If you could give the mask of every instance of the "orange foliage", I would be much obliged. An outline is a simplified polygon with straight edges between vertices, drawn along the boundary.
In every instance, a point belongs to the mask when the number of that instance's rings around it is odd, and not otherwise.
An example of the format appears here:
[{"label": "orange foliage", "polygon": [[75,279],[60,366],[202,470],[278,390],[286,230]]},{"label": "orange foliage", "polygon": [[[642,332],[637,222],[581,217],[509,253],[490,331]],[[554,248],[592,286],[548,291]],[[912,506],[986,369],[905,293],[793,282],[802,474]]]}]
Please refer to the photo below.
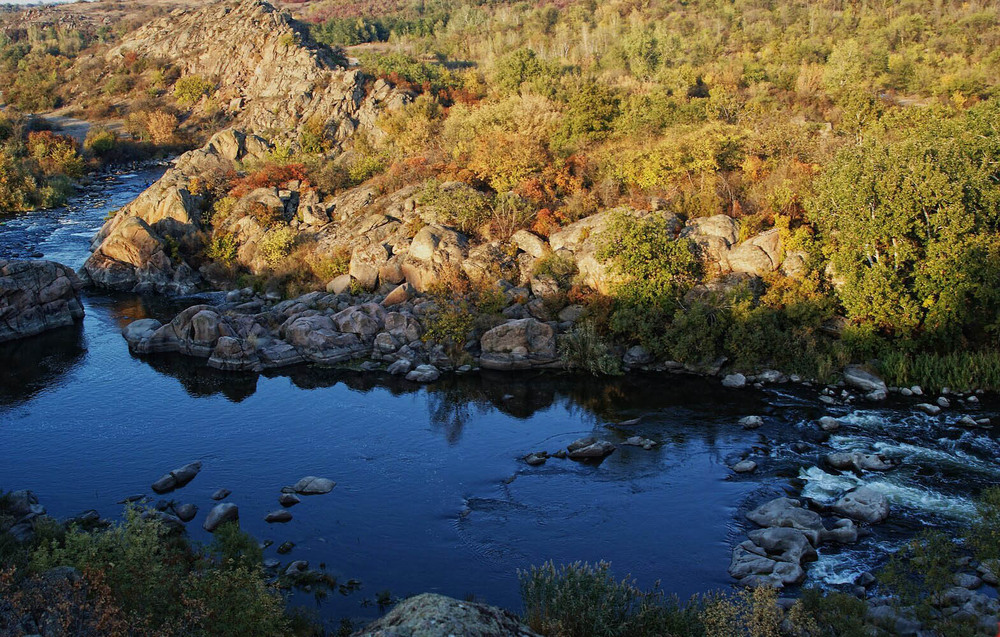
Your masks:
[{"label": "orange foliage", "polygon": [[291,181],[297,180],[303,182],[302,189],[308,189],[312,186],[308,183],[306,167],[298,163],[285,165],[267,164],[259,170],[234,181],[231,186],[229,194],[235,197],[242,197],[259,188],[279,187]]},{"label": "orange foliage", "polygon": [[544,237],[548,237],[552,233],[556,231],[568,221],[564,214],[558,211],[553,211],[547,208],[542,208],[537,212],[533,223],[531,227],[532,231]]}]

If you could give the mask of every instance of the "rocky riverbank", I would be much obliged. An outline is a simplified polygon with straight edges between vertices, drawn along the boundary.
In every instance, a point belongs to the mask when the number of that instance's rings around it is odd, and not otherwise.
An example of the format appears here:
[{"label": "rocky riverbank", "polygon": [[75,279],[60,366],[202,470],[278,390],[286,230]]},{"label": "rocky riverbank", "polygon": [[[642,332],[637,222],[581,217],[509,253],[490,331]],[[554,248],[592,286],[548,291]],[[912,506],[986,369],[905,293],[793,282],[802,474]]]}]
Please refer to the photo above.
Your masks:
[{"label": "rocky riverbank", "polygon": [[84,287],[81,281],[71,269],[52,261],[0,260],[0,342],[36,335],[48,330],[71,325],[83,318],[84,310],[77,293]]}]

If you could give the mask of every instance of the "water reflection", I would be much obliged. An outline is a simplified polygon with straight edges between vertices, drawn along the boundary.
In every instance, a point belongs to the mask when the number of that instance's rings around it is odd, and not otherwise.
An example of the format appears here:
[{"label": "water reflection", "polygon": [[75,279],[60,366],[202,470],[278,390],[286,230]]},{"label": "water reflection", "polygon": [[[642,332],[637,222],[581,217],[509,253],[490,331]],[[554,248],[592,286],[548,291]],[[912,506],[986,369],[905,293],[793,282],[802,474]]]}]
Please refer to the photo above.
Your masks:
[{"label": "water reflection", "polygon": [[15,405],[29,401],[42,391],[63,381],[64,377],[84,359],[86,352],[82,324],[57,329],[35,337],[0,344],[0,406]]}]

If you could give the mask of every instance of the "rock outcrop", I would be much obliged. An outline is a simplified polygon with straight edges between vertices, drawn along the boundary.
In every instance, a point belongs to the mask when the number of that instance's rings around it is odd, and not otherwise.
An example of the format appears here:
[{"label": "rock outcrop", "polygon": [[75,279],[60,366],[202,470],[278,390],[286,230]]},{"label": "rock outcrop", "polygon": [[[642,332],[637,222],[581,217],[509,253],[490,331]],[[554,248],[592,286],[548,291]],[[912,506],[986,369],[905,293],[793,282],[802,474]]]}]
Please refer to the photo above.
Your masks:
[{"label": "rock outcrop", "polygon": [[479,603],[461,601],[437,594],[425,593],[402,601],[383,617],[356,633],[353,637],[447,637],[460,635],[464,637],[495,637],[499,636],[528,637],[536,635],[513,614],[505,610]]},{"label": "rock outcrop", "polygon": [[749,539],[741,543],[734,549],[729,571],[730,575],[739,580],[742,585],[751,586],[766,585],[778,588],[801,583],[805,578],[804,564],[816,560],[818,556],[816,548],[823,543],[853,544],[858,538],[858,530],[851,519],[836,519],[830,528],[826,527],[820,514],[804,507],[799,500],[780,497],[759,506],[746,514],[747,519],[761,527],[748,533]]},{"label": "rock outcrop", "polygon": [[[202,216],[209,203],[204,186],[235,172],[243,162],[263,159],[274,143],[296,143],[301,125],[320,123],[335,153],[359,130],[378,136],[375,120],[384,109],[402,106],[410,97],[383,81],[373,81],[358,71],[347,69],[326,48],[312,44],[304,27],[263,0],[243,0],[237,3],[212,4],[201,8],[177,10],[138,29],[106,54],[109,59],[133,54],[167,59],[182,67],[185,74],[199,76],[215,83],[214,100],[227,104],[233,127],[216,135],[202,148],[183,154],[163,177],[106,223],[93,240],[93,253],[82,270],[96,286],[116,290],[178,294],[191,293],[202,284],[203,249],[208,238]],[[329,220],[330,206],[321,204],[313,191],[261,189],[246,196],[240,205],[279,209],[278,219],[321,225]],[[241,215],[223,230],[239,239],[242,263],[255,264],[257,244],[267,231],[250,216]]]},{"label": "rock outcrop", "polygon": [[0,342],[36,335],[48,330],[71,325],[83,318],[84,310],[77,294],[84,284],[71,269],[51,261],[0,260]]},{"label": "rock outcrop", "polygon": [[167,59],[180,67],[184,75],[198,75],[215,83],[214,100],[227,108],[237,128],[259,134],[272,130],[291,140],[297,138],[296,128],[309,120],[321,122],[328,128],[329,137],[340,144],[351,137],[358,127],[374,130],[374,122],[385,105],[401,104],[408,98],[382,81],[369,85],[366,77],[358,71],[349,69],[328,49],[312,42],[306,27],[264,0],[243,0],[239,2],[210,4],[177,10],[138,29],[106,53],[106,59],[113,61],[135,52],[145,57]]}]

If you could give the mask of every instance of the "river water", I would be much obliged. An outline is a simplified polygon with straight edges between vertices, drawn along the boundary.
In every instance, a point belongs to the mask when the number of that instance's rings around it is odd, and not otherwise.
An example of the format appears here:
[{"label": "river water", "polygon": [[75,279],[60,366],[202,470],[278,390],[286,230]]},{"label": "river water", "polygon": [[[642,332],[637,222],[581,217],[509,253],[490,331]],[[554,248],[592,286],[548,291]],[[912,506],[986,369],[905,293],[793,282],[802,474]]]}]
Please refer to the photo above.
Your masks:
[{"label": "river water", "polygon": [[[744,511],[773,496],[802,494],[824,501],[861,482],[884,491],[893,503],[892,519],[854,547],[822,549],[819,562],[808,567],[810,585],[836,586],[879,564],[899,541],[925,525],[956,532],[974,515],[972,500],[982,487],[1000,482],[1000,445],[995,434],[950,426],[962,413],[996,416],[997,404],[987,397],[974,410],[957,407],[940,419],[914,414],[910,402],[888,402],[875,408],[821,407],[815,389],[785,385],[763,390],[723,390],[715,380],[655,374],[606,380],[551,374],[487,374],[447,378],[426,388],[386,376],[303,366],[272,375],[228,375],[180,357],[132,357],[118,330],[132,320],[147,317],[167,318],[191,302],[89,293],[83,299],[87,314],[83,324],[0,347],[0,489],[33,489],[52,514],[63,518],[93,507],[109,518],[118,515],[123,497],[144,492],[164,472],[197,459],[205,466],[192,483],[167,497],[201,508],[188,530],[195,541],[209,541],[200,526],[216,488],[230,488],[244,528],[262,540],[296,543],[284,560],[301,559],[325,568],[340,581],[360,580],[361,590],[322,602],[321,617],[373,617],[375,594],[386,589],[396,596],[428,591],[480,599],[519,611],[517,571],[545,561],[610,560],[616,573],[682,596],[732,585],[726,571],[733,546],[745,538]],[[43,256],[78,268],[86,257],[90,239],[109,211],[128,203],[163,171],[155,168],[103,177],[64,209],[9,218],[0,225],[0,258]],[[661,443],[652,451],[623,446],[599,465],[552,459],[542,467],[530,468],[519,459],[533,450],[553,451],[584,435],[598,435],[618,443],[636,433]],[[887,474],[833,475],[822,470],[821,456],[835,449],[878,451],[902,461],[901,467]],[[267,525],[262,518],[278,507],[279,489],[306,475],[326,476],[339,484],[329,495],[302,498],[289,524]],[[827,413],[843,417],[847,425],[826,442],[817,438],[815,419]],[[727,468],[747,455],[761,464],[755,475],[737,476]],[[765,416],[763,428],[744,432],[736,420],[753,413]],[[639,424],[614,426],[638,417]]]}]

